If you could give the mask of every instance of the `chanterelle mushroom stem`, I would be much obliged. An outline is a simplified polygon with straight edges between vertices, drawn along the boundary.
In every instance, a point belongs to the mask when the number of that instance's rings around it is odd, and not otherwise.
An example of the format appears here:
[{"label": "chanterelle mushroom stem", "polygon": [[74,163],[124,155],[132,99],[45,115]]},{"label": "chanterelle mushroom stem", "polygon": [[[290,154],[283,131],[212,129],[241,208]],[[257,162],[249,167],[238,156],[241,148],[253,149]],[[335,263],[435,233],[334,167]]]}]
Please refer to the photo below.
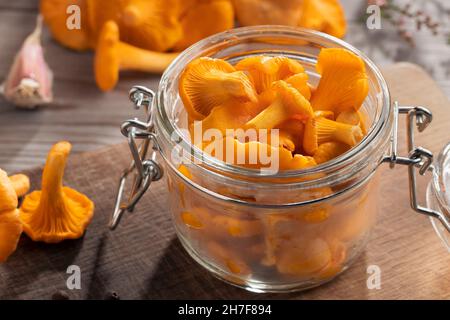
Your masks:
[{"label": "chanterelle mushroom stem", "polygon": [[133,70],[154,73],[162,73],[178,54],[176,53],[163,53],[141,49],[120,41],[119,28],[116,22],[112,21],[108,21],[104,25],[99,37],[95,59],[95,74],[97,84],[101,90],[106,91],[111,90],[117,83],[120,70]]},{"label": "chanterelle mushroom stem", "polygon": [[[52,147],[43,172],[41,198],[38,209],[47,218],[51,215],[58,217],[62,217],[68,214],[66,207],[66,200],[63,193],[62,184],[65,166],[68,155],[71,149],[71,145],[67,142],[61,142]],[[53,210],[48,210],[50,202],[53,202],[51,208]]]},{"label": "chanterelle mushroom stem", "polygon": [[141,49],[125,43],[121,42],[118,45],[118,49],[121,54],[120,69],[123,70],[137,70],[152,73],[162,73],[167,67],[180,53],[163,53]]}]

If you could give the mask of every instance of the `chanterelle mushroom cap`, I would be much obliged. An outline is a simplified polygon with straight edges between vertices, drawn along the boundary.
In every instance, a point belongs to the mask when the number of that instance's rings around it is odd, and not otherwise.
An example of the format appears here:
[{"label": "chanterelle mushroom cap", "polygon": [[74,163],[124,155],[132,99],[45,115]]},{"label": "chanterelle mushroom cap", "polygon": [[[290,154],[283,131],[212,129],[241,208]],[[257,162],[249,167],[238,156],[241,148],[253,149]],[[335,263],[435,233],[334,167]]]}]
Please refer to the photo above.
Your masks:
[{"label": "chanterelle mushroom cap", "polygon": [[178,18],[181,8],[180,0],[110,0],[106,1],[92,0],[88,0],[89,18],[90,26],[95,34],[95,38],[99,36],[104,24],[111,20],[117,23],[119,27],[121,40],[134,46],[149,50],[163,52],[172,48],[182,38],[182,30]]},{"label": "chanterelle mushroom cap", "polygon": [[18,200],[12,184],[7,175],[4,171],[0,169],[0,262],[4,262],[16,249],[22,230],[22,224],[19,218],[17,207]]},{"label": "chanterelle mushroom cap", "polygon": [[9,176],[9,178],[18,197],[22,197],[23,196],[29,191],[30,187],[30,182],[29,177],[23,174],[17,174],[15,175]]},{"label": "chanterelle mushroom cap", "polygon": [[314,154],[314,158],[317,163],[320,164],[331,160],[338,157],[339,156],[349,150],[349,146],[343,143],[332,141],[333,142],[328,142],[324,143],[319,146]]},{"label": "chanterelle mushroom cap", "polygon": [[300,16],[301,5],[303,0],[233,0],[234,6],[239,23],[243,26],[260,25],[286,25],[297,26]]},{"label": "chanterelle mushroom cap", "polygon": [[335,112],[336,114],[345,111],[354,111],[359,109],[367,96],[369,88],[368,77],[366,73],[364,61],[359,57],[353,53],[345,49],[337,48],[327,48],[321,50],[316,67],[317,71],[322,75],[318,86],[312,95],[311,102],[314,110],[330,110]]},{"label": "chanterelle mushroom cap", "polygon": [[299,26],[324,32],[339,38],[344,38],[346,31],[346,23],[344,11],[338,0],[303,0],[301,8],[301,15],[299,21]]},{"label": "chanterelle mushroom cap", "polygon": [[276,91],[276,97],[272,104],[270,105],[246,124],[246,127],[260,129],[270,129],[274,128],[278,125],[290,118],[294,118],[299,120],[306,121],[313,116],[313,110],[308,100],[296,89],[284,81],[280,80],[273,83],[272,89]]},{"label": "chanterelle mushroom cap", "polygon": [[192,2],[189,4],[185,4],[186,8],[180,17],[180,22],[183,32],[182,36],[173,49],[181,51],[200,40],[214,34],[233,28],[234,24],[234,11],[230,0],[197,0]]},{"label": "chanterelle mushroom cap", "polygon": [[20,217],[23,223],[24,232],[34,241],[41,241],[49,243],[56,243],[66,239],[76,239],[82,236],[94,213],[94,203],[84,195],[68,187],[63,187],[63,176],[67,158],[71,149],[71,144],[67,142],[60,142],[51,147],[43,173],[42,182],[42,190],[33,192],[25,197],[24,201],[20,209]]},{"label": "chanterelle mushroom cap", "polygon": [[[80,51],[89,49],[93,47],[95,43],[91,36],[87,14],[88,13],[86,0],[41,0],[40,5],[40,11],[54,38],[63,45],[69,48]],[[67,12],[69,7],[73,5],[79,7],[80,19],[80,28],[69,29],[67,25],[69,16]]]},{"label": "chanterelle mushroom cap", "polygon": [[0,212],[10,211],[16,209],[18,205],[18,199],[16,193],[12,184],[7,175],[4,171],[0,169]]},{"label": "chanterelle mushroom cap", "polygon": [[179,89],[181,98],[188,113],[192,119],[200,120],[206,117],[214,107],[222,105],[228,102],[233,101],[244,103],[249,101],[256,102],[257,99],[254,87],[245,73],[241,71],[237,71],[232,65],[225,61],[220,59],[214,59],[207,57],[201,57],[189,63],[181,75],[179,82]]},{"label": "chanterelle mushroom cap", "polygon": [[284,80],[296,74],[304,73],[304,69],[302,65],[296,61],[282,56],[273,57],[260,55],[262,56],[254,56],[246,58],[237,63],[235,67],[237,70],[247,72],[252,81],[258,94],[259,94],[270,88],[273,82],[280,80]]},{"label": "chanterelle mushroom cap", "polygon": [[20,237],[22,233],[22,224],[19,217],[18,210],[16,209],[14,210],[0,213],[0,263],[5,262],[12,253],[16,250]]},{"label": "chanterelle mushroom cap", "polygon": [[308,76],[306,72],[302,72],[291,76],[285,80],[286,82],[295,88],[308,100],[311,98],[311,89],[308,83]]}]

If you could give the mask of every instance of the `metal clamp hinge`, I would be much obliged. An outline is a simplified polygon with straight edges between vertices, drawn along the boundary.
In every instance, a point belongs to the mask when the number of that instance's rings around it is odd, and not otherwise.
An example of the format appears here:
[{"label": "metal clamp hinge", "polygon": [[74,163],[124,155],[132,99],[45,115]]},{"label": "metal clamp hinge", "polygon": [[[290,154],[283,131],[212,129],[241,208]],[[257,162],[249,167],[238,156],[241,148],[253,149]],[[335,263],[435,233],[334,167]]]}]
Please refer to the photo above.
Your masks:
[{"label": "metal clamp hinge", "polygon": [[[145,108],[146,118],[146,122],[141,121],[136,118],[125,121],[121,126],[121,132],[127,139],[133,160],[128,168],[124,170],[120,179],[113,213],[108,226],[113,230],[117,226],[124,212],[131,212],[150,186],[152,182],[161,179],[163,175],[163,171],[160,165],[157,163],[156,156],[159,149],[153,127],[151,116],[151,104],[154,97],[153,91],[141,86],[134,86],[130,92],[130,99],[134,104],[137,109]],[[133,173],[134,174],[132,186],[127,201],[123,201],[126,184],[128,176]],[[149,156],[150,143],[152,143],[151,152]],[[143,140],[139,145],[136,140]]]},{"label": "metal clamp hinge", "polygon": [[[416,126],[420,133],[425,130],[432,120],[432,113],[426,108],[418,106],[400,106],[395,101],[394,108],[394,122],[393,133],[391,139],[391,154],[383,159],[384,162],[389,162],[392,168],[397,164],[408,165],[410,199],[410,205],[416,212],[430,216],[439,220],[450,233],[450,220],[442,213],[419,204],[418,195],[416,170],[418,170],[420,175],[424,175],[428,170],[432,170],[433,156],[432,152],[424,148],[415,146],[414,135],[414,130]],[[398,156],[398,122],[400,114],[407,114],[407,141],[409,153],[408,157],[402,157]]]}]

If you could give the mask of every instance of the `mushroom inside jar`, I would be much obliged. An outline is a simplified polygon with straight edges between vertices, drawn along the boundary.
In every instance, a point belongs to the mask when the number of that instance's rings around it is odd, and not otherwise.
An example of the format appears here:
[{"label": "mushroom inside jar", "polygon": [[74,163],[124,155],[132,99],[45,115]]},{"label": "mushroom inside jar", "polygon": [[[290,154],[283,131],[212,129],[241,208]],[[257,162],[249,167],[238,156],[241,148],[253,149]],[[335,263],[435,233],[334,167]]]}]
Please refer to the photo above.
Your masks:
[{"label": "mushroom inside jar", "polygon": [[[309,76],[301,63],[288,57],[259,55],[247,57],[233,65],[224,60],[205,57],[197,58],[187,65],[179,78],[179,92],[188,120],[191,143],[207,154],[230,165],[265,172],[259,179],[277,183],[277,173],[307,170],[336,159],[360,143],[367,134],[368,120],[361,107],[369,92],[369,82],[364,62],[360,57],[345,49],[329,48],[320,50],[316,67],[320,80],[317,85],[309,81]],[[363,241],[374,220],[376,206],[368,186],[356,188],[354,192],[343,197],[306,206],[276,211],[233,205],[220,205],[181,182],[174,182],[176,175],[169,175],[169,189],[179,200],[172,204],[177,225],[181,226],[182,237],[188,238],[192,247],[199,248],[198,254],[211,260],[214,265],[240,278],[252,278],[268,282],[274,279],[288,283],[311,280],[318,281],[329,279],[340,273],[355,254],[350,248]],[[300,191],[296,190],[285,193],[250,190],[248,194],[219,183],[209,183],[205,176],[191,172],[189,164],[181,164],[178,169],[181,175],[223,196],[254,204],[275,203],[281,204],[326,198],[334,193],[332,187],[322,186]],[[235,176],[231,172],[229,177],[251,183],[258,183],[258,178]],[[293,176],[291,182],[303,181]],[[369,184],[376,183],[377,179],[370,179]]]}]

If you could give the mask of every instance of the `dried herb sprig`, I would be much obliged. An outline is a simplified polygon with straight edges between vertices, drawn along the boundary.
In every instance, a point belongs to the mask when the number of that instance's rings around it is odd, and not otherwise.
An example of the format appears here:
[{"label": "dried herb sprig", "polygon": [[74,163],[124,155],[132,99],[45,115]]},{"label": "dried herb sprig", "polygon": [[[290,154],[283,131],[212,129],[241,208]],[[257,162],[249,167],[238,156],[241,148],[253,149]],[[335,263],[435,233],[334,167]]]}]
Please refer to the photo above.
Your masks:
[{"label": "dried herb sprig", "polygon": [[[412,46],[415,46],[415,43],[412,32],[406,26],[413,24],[418,32],[426,29],[433,35],[435,36],[439,35],[441,24],[433,19],[430,14],[419,9],[414,9],[411,3],[402,4],[398,4],[393,0],[368,0],[368,5],[376,5],[380,7],[381,11],[381,17],[386,21],[396,28],[399,35],[408,43]],[[450,45],[450,34],[448,34],[448,42]]]}]

